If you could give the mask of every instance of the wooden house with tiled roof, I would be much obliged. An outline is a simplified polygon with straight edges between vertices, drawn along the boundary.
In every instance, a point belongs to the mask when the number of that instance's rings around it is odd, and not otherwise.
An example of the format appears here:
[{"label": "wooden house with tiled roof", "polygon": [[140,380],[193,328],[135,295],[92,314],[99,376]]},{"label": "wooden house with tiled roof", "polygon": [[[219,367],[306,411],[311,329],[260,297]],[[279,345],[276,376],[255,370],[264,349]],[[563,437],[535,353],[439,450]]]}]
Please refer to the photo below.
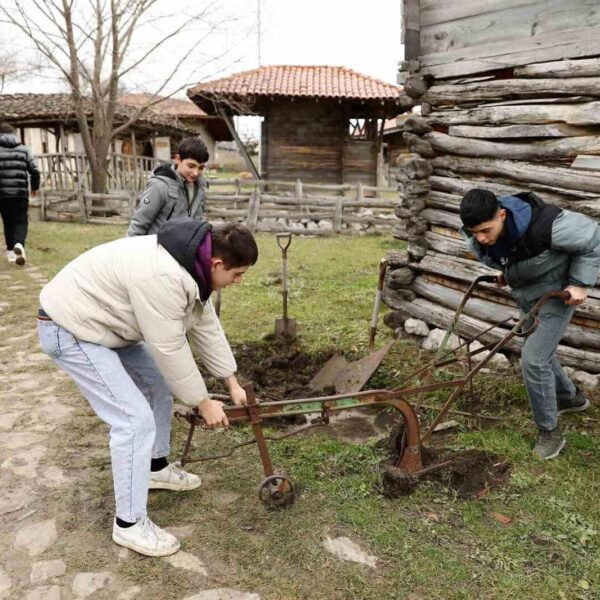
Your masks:
[{"label": "wooden house with tiled roof", "polygon": [[[217,142],[224,141],[231,142],[233,138],[228,126],[222,118],[216,115],[209,115],[192,102],[186,99],[166,98],[148,108],[149,114],[156,114],[161,117],[168,118],[186,127],[192,128],[201,137],[208,147],[211,162],[215,159]],[[143,106],[156,101],[160,97],[149,93],[128,93],[121,96],[119,101],[127,105],[135,107]]]},{"label": "wooden house with tiled roof", "polygon": [[220,115],[226,120],[233,115],[262,115],[260,176],[264,179],[285,181],[299,178],[304,181],[335,184],[360,182],[369,185],[377,185],[381,162],[382,129],[384,120],[395,116],[413,104],[404,93],[402,88],[339,66],[287,66],[280,65],[262,67],[212,81],[203,82],[188,90],[188,95],[205,113]]},{"label": "wooden house with tiled roof", "polygon": [[[72,152],[83,152],[74,104],[69,94],[27,94],[0,94],[0,120],[8,122],[18,131],[22,139],[31,147],[35,154],[44,154],[63,151]],[[192,120],[173,118],[174,115],[154,107],[141,114],[133,126],[115,141],[114,148],[115,152],[123,152],[123,146],[132,146],[132,139],[138,152],[133,152],[133,148],[127,153],[155,156],[155,140],[162,137],[168,145],[166,158],[176,149],[178,141],[187,136],[202,134],[203,130],[199,123]],[[124,122],[132,115],[137,106],[134,102],[126,103],[122,101],[117,105],[115,123]],[[94,115],[91,100],[85,110],[91,120]],[[180,101],[195,107],[192,103]]]}]

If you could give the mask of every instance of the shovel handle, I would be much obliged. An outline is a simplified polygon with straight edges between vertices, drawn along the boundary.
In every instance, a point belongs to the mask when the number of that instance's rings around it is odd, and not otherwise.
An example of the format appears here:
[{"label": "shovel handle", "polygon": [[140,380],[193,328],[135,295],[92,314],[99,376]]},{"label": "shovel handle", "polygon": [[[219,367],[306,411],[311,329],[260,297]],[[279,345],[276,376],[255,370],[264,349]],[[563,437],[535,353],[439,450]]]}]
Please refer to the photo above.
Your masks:
[{"label": "shovel handle", "polygon": [[284,259],[287,258],[287,250],[291,244],[292,238],[292,233],[277,233],[276,236],[277,243],[282,252],[282,256]]}]

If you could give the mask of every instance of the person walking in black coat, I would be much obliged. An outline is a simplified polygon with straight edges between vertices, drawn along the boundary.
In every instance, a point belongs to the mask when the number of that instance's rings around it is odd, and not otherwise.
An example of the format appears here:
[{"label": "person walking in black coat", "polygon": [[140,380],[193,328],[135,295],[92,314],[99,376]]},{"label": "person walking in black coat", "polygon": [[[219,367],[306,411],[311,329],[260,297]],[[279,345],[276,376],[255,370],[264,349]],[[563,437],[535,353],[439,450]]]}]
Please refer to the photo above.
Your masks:
[{"label": "person walking in black coat", "polygon": [[40,183],[40,174],[33,156],[29,148],[22,144],[16,135],[14,130],[8,123],[0,123],[0,212],[4,226],[7,260],[20,265],[25,265],[25,243],[27,235],[28,219],[29,188],[31,185],[31,195],[36,196]]}]

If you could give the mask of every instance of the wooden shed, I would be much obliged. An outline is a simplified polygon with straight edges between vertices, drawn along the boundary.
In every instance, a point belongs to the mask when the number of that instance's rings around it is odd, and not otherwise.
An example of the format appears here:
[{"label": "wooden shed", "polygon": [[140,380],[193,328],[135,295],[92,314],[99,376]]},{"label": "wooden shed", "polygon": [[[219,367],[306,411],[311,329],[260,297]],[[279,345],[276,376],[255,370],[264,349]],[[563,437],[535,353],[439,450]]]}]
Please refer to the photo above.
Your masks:
[{"label": "wooden shed", "polygon": [[[398,173],[402,198],[396,212],[403,222],[395,229],[395,237],[409,241],[408,256],[397,261],[385,291],[385,302],[395,310],[387,320],[396,325],[408,316],[420,318],[434,326],[446,328],[468,282],[486,270],[467,254],[460,234],[459,205],[463,194],[473,187],[486,188],[500,195],[532,190],[546,201],[596,218],[600,217],[600,7],[598,0],[522,0],[470,1],[450,3],[444,0],[403,0],[403,32],[406,54],[399,77],[408,93],[421,105],[421,117],[409,117],[404,124],[404,137],[413,156]],[[578,308],[557,353],[563,364],[595,373],[600,372],[600,287],[595,285],[586,304]],[[468,336],[518,312],[509,294],[492,286],[479,293],[479,301],[468,308],[459,328]],[[488,341],[507,330],[503,325],[486,334]],[[517,341],[511,349],[520,350]]]},{"label": "wooden shed", "polygon": [[287,181],[300,178],[304,181],[339,184],[361,182],[367,185],[377,185],[381,161],[382,128],[384,120],[395,116],[414,103],[403,92],[402,88],[361,74],[343,67],[329,66],[266,66],[217,80],[201,83],[188,90],[189,97],[207,114],[219,114],[227,118],[232,115],[252,114],[264,117],[261,131],[260,162],[260,178]]}]

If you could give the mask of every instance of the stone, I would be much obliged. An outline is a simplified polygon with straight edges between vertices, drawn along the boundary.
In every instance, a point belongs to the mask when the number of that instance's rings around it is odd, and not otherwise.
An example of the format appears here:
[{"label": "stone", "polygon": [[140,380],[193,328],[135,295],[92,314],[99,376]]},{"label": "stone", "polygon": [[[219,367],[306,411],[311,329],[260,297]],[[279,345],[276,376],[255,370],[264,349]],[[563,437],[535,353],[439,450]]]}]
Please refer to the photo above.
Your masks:
[{"label": "stone", "polygon": [[0,599],[9,598],[10,589],[12,585],[12,581],[6,572],[0,568]]},{"label": "stone", "polygon": [[318,223],[318,228],[321,230],[329,231],[333,230],[333,223],[330,221],[322,219]]},{"label": "stone", "polygon": [[410,267],[401,267],[389,271],[386,278],[387,284],[391,289],[401,289],[410,285],[415,278],[415,273]]},{"label": "stone", "polygon": [[182,551],[180,551],[172,555],[168,556],[163,559],[176,568],[184,569],[198,573],[205,577],[208,576],[208,572],[207,572],[203,562],[200,559],[193,555]]},{"label": "stone", "polygon": [[139,595],[142,590],[141,586],[135,585],[120,593],[117,597],[117,600],[132,600]]},{"label": "stone", "polygon": [[14,450],[30,446],[38,443],[45,439],[45,436],[33,433],[22,431],[24,432],[13,432],[0,435],[0,447],[7,450]]},{"label": "stone", "polygon": [[8,430],[12,429],[14,425],[21,415],[16,412],[8,412],[0,415],[0,429],[4,430]]},{"label": "stone", "polygon": [[61,590],[60,586],[56,585],[51,585],[49,586],[41,586],[29,591],[27,595],[23,596],[21,600],[61,600]]},{"label": "stone", "polygon": [[311,231],[315,231],[319,230],[319,228],[318,224],[314,221],[308,221],[306,225],[306,229]]},{"label": "stone", "polygon": [[578,370],[568,367],[562,367],[572,381],[579,387],[585,390],[593,390],[597,388],[600,382],[600,376],[598,375],[588,373],[584,371]]},{"label": "stone", "polygon": [[63,470],[58,467],[54,466],[50,466],[44,470],[43,476],[45,481],[51,487],[59,487],[63,485],[67,484],[71,481],[64,475]]},{"label": "stone", "polygon": [[426,337],[429,333],[429,328],[425,322],[414,318],[410,318],[405,321],[404,326],[405,331],[409,334],[418,336],[422,337]]},{"label": "stone", "polygon": [[384,317],[384,324],[391,328],[395,330],[403,326],[404,323],[410,315],[406,311],[402,310],[388,312]]},{"label": "stone", "polygon": [[40,460],[45,455],[47,450],[46,446],[40,445],[26,451],[18,453],[7,459],[0,466],[0,468],[11,470],[15,475],[32,479],[37,476],[37,468]]},{"label": "stone", "polygon": [[101,572],[86,572],[78,573],[73,580],[72,591],[75,596],[86,597],[103,588],[110,584],[113,580],[114,576],[110,572],[105,571]]},{"label": "stone", "polygon": [[377,557],[368,554],[363,551],[360,546],[347,537],[344,536],[332,539],[327,535],[323,543],[326,550],[338,558],[344,560],[364,564],[372,568],[376,567]]},{"label": "stone", "polygon": [[27,506],[33,499],[32,494],[30,490],[22,486],[19,488],[15,488],[5,491],[0,497],[0,515],[12,513],[17,511]]},{"label": "stone", "polygon": [[30,580],[33,583],[39,583],[53,577],[58,577],[64,575],[66,571],[66,565],[64,561],[60,560],[53,560],[49,561],[37,562],[32,565]]},{"label": "stone", "polygon": [[[431,330],[423,342],[422,348],[426,350],[435,350],[439,349],[447,332],[441,329],[436,328]],[[451,334],[446,345],[446,350],[451,350],[457,348],[459,344],[458,338],[455,334]]]},{"label": "stone", "polygon": [[[173,535],[179,539],[179,540],[184,539],[190,536],[194,533],[194,526],[190,525],[183,525],[179,526],[167,527],[166,530]],[[206,478],[203,474],[203,480],[206,481]]]},{"label": "stone", "polygon": [[57,533],[55,519],[49,519],[44,521],[33,523],[24,527],[17,532],[15,539],[15,547],[27,550],[30,556],[36,556],[42,553],[50,547],[57,540]]},{"label": "stone", "polygon": [[195,595],[186,597],[182,600],[260,600],[260,594],[244,592],[229,588],[216,588],[218,589],[205,590]]}]

